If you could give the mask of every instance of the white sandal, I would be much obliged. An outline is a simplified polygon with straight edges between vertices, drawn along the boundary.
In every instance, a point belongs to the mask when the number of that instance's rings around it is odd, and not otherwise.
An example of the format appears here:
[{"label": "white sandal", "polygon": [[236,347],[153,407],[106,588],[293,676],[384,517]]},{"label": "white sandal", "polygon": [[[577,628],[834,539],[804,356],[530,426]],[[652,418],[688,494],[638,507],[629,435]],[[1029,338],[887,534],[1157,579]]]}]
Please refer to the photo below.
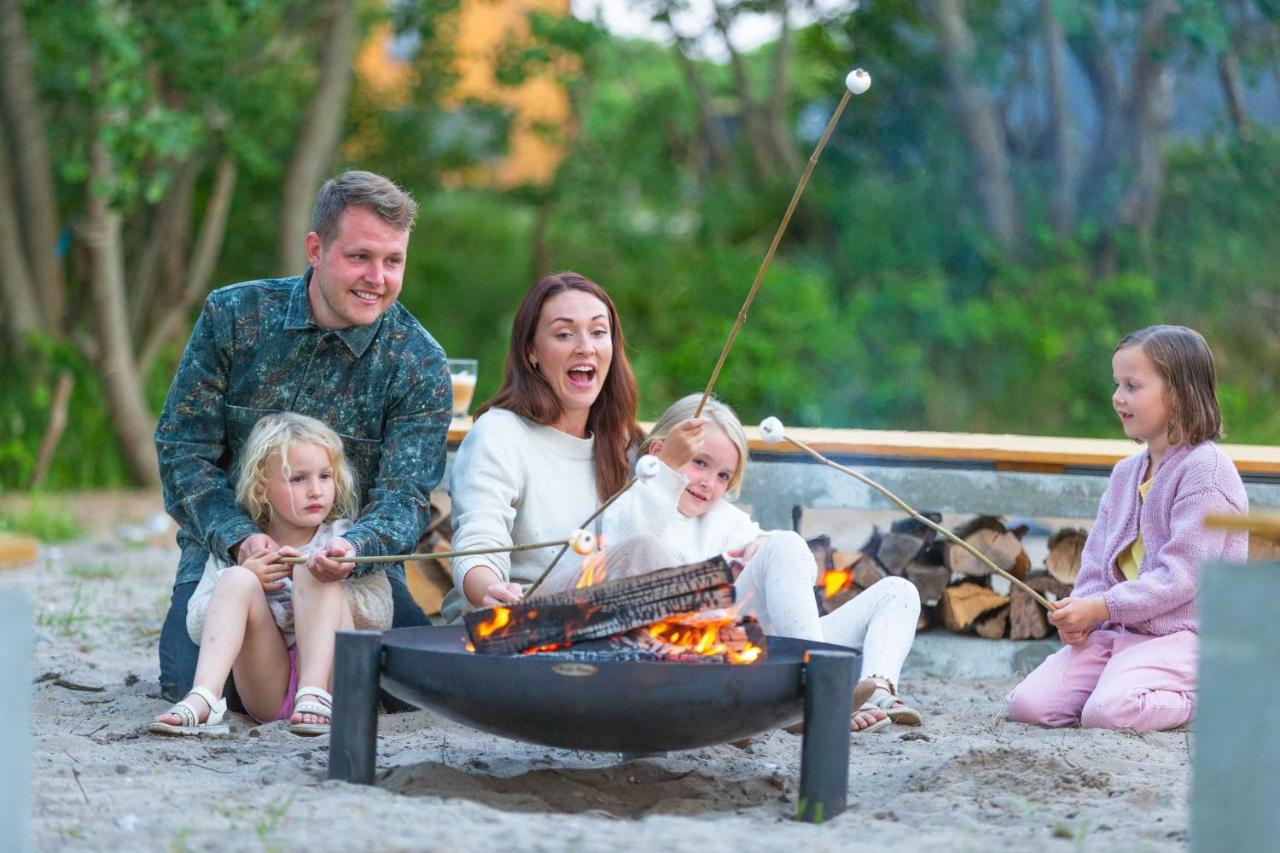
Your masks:
[{"label": "white sandal", "polygon": [[210,710],[204,722],[200,722],[198,712],[185,698],[171,707],[166,713],[178,717],[183,722],[178,725],[154,721],[148,725],[148,731],[157,734],[182,736],[199,735],[214,735],[225,736],[230,734],[230,726],[223,721],[227,711],[226,698],[218,699],[206,688],[193,686],[187,695],[196,695],[208,704]]},{"label": "white sandal", "polygon": [[[895,724],[910,726],[918,726],[922,724],[922,717],[920,713],[906,704],[899,696],[890,689],[879,686],[858,710],[865,710],[878,709],[884,712],[887,720]],[[901,703],[901,707],[894,707],[894,703]]]},{"label": "white sandal", "polygon": [[[319,687],[301,687],[295,692],[293,714],[309,714],[327,717],[332,721],[332,695]],[[304,736],[316,736],[329,734],[331,723],[300,723],[291,723],[289,731],[297,735]],[[301,698],[307,696],[315,697],[314,700]]]}]

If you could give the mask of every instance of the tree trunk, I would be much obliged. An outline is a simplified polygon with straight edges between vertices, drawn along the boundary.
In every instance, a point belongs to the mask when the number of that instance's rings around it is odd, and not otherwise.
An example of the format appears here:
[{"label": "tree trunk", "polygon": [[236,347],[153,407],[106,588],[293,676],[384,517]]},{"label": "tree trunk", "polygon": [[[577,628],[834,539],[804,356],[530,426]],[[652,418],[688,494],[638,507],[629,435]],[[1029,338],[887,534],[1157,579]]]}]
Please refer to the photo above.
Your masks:
[{"label": "tree trunk", "polygon": [[778,4],[781,23],[779,38],[774,58],[770,95],[766,119],[769,135],[778,159],[785,172],[798,178],[803,171],[804,163],[796,148],[796,144],[787,122],[788,114],[788,98],[790,91],[790,64],[792,56],[791,29],[785,0],[781,0]]},{"label": "tree trunk", "polygon": [[1248,121],[1239,79],[1239,61],[1233,47],[1229,46],[1221,55],[1218,62],[1218,75],[1229,117],[1238,137],[1247,137]]},{"label": "tree trunk", "polygon": [[230,155],[225,155],[219,160],[214,186],[209,198],[196,242],[191,254],[186,281],[180,295],[156,324],[142,348],[139,359],[140,373],[145,376],[153,365],[162,348],[173,339],[184,326],[188,312],[200,297],[207,293],[217,259],[222,247],[238,170]]},{"label": "tree trunk", "polygon": [[1134,118],[1130,134],[1133,166],[1132,175],[1117,211],[1117,224],[1131,228],[1143,235],[1149,234],[1157,215],[1165,171],[1164,144],[1173,114],[1174,71],[1168,65],[1168,30],[1170,18],[1178,11],[1178,5],[1170,0],[1152,3],[1144,9],[1139,47],[1130,86],[1128,114]]},{"label": "tree trunk", "polygon": [[22,211],[21,225],[25,233],[25,241],[6,245],[25,246],[29,267],[37,285],[35,293],[43,314],[45,330],[54,335],[61,334],[65,304],[63,267],[57,255],[58,213],[42,109],[38,99],[29,45],[26,37],[20,0],[0,0],[0,108],[12,134],[12,155],[17,187],[17,209]]},{"label": "tree trunk", "polygon": [[311,208],[322,179],[329,168],[337,146],[346,110],[357,31],[356,5],[354,0],[330,0],[327,35],[320,61],[320,79],[304,119],[285,181],[278,245],[279,275],[296,274],[305,263],[303,237],[310,229]]},{"label": "tree trunk", "polygon": [[716,121],[706,83],[697,67],[695,60],[684,51],[689,40],[676,36],[673,49],[682,68],[694,97],[701,137],[715,167],[726,173],[732,168],[732,161],[728,151],[729,145],[722,128]]},{"label": "tree trunk", "polygon": [[160,285],[161,279],[167,279],[165,257],[175,251],[184,252],[190,225],[195,187],[203,162],[203,157],[191,156],[186,162],[170,165],[174,175],[168,192],[155,208],[146,227],[148,238],[134,267],[134,273],[128,295],[130,326],[137,338],[141,338],[148,325],[148,318],[157,307],[168,307],[173,292],[181,289],[181,285],[164,287]]},{"label": "tree trunk", "polygon": [[[111,209],[104,193],[91,189],[87,197],[83,234],[92,259],[91,288],[99,357],[96,366],[103,383],[114,429],[132,475],[139,484],[150,486],[159,485],[157,461],[153,438],[156,421],[144,402],[141,378],[132,353],[125,294],[125,284],[120,215]],[[90,157],[90,186],[110,186],[112,169],[105,143],[99,138],[93,142]]]},{"label": "tree trunk", "polygon": [[0,307],[3,311],[5,332],[9,350],[16,352],[22,350],[28,335],[41,329],[43,325],[35,295],[35,283],[23,251],[17,212],[19,207],[14,201],[5,135],[0,126]]},{"label": "tree trunk", "polygon": [[1071,124],[1065,79],[1064,39],[1062,26],[1054,11],[1054,0],[1040,0],[1041,27],[1046,57],[1046,86],[1051,128],[1054,184],[1050,205],[1050,219],[1056,234],[1063,239],[1070,235],[1075,223],[1075,192],[1070,134]]},{"label": "tree trunk", "polygon": [[973,38],[964,17],[962,0],[918,0],[922,11],[932,27],[951,92],[957,106],[957,114],[975,165],[974,181],[988,229],[1001,244],[1011,249],[1021,245],[1023,234],[1021,216],[1012,180],[1010,162],[999,119],[987,93],[971,79],[970,68],[974,51]]},{"label": "tree trunk", "polygon": [[716,1],[715,6],[715,25],[728,53],[742,114],[743,126],[753,161],[765,185],[772,184],[777,177],[778,167],[765,123],[752,95],[750,80],[743,57],[737,52],[730,37],[730,15],[726,8]]}]

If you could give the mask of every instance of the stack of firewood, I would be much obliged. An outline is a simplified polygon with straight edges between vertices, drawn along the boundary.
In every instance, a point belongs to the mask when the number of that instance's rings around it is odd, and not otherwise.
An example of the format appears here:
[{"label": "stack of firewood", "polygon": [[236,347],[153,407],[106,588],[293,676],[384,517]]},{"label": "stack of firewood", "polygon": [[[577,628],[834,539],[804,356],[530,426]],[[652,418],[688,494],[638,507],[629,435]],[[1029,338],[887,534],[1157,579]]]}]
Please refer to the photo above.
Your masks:
[{"label": "stack of firewood", "polygon": [[[995,573],[968,551],[911,517],[895,522],[887,533],[875,528],[861,550],[853,554],[833,550],[826,536],[809,541],[819,565],[820,580],[816,594],[827,613],[887,576],[904,577],[917,587],[922,604],[918,630],[940,623],[947,630],[990,638],[1040,639],[1052,630],[1042,607],[1027,593]],[[1078,570],[1086,532],[1077,528],[1064,528],[1051,536],[1045,568],[1033,571],[1021,541],[1027,530],[1026,526],[1008,527],[995,516],[977,516],[953,532],[1002,569],[1010,573],[1052,601],[1070,595]],[[940,522],[939,514],[924,513],[931,521]]]}]

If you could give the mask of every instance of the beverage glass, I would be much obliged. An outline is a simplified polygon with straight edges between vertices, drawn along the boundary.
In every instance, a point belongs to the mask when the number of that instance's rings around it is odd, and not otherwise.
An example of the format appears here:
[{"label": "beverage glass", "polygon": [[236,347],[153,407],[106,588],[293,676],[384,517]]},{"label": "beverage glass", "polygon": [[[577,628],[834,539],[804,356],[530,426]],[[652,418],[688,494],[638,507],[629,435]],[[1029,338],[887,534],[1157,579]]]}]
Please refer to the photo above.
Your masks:
[{"label": "beverage glass", "polygon": [[451,380],[453,401],[452,412],[453,417],[467,417],[474,393],[478,369],[478,363],[476,359],[450,358],[447,362]]}]

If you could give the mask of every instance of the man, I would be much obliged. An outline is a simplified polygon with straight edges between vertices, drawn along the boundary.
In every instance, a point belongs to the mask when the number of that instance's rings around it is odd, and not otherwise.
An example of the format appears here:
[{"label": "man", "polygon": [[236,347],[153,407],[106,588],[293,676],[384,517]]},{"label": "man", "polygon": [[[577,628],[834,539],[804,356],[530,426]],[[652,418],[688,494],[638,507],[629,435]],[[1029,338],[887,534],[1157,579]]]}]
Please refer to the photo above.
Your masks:
[{"label": "man", "polygon": [[[408,311],[398,302],[410,232],[418,209],[412,199],[388,179],[368,172],[351,171],[327,182],[321,189],[305,244],[310,269],[300,277],[251,281],[220,288],[208,297],[172,382],[155,436],[166,509],[178,523],[182,557],[159,644],[161,693],[171,701],[183,697],[192,684],[198,650],[186,630],[187,605],[211,553],[235,563],[276,544],[254,526],[234,498],[234,478],[245,439],[258,418],[270,412],[293,411],[319,418],[342,435],[347,455],[360,479],[362,513],[347,535],[333,544],[366,556],[411,552],[429,521],[429,494],[442,475],[452,396],[444,351]],[[395,626],[430,624],[407,591],[403,564],[355,566],[354,572],[387,571],[394,595]],[[321,557],[314,568],[319,576],[335,581],[353,572],[353,565]]]}]

